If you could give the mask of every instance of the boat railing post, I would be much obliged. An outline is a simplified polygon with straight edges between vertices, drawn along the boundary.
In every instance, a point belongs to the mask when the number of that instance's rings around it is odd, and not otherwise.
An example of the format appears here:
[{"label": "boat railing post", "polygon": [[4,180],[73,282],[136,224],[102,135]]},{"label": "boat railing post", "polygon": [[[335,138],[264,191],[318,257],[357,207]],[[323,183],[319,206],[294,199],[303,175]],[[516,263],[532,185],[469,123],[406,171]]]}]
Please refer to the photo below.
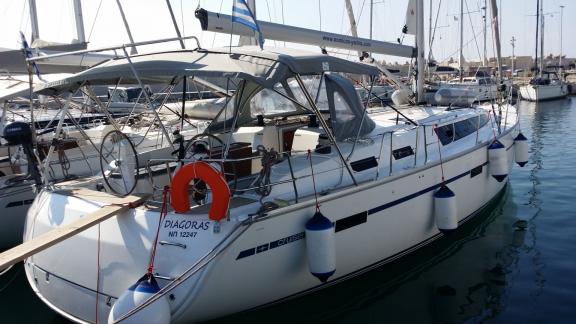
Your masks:
[{"label": "boat railing post", "polygon": [[[382,132],[382,138],[381,142],[379,155],[378,160],[379,161],[381,162],[382,161],[383,145],[385,137],[387,133],[388,132],[384,132],[383,134]],[[377,169],[376,180],[379,179],[380,169],[380,168]]]},{"label": "boat railing post", "polygon": [[428,156],[427,147],[428,147],[427,142],[426,125],[423,125],[424,141],[424,161],[423,165],[426,165],[428,160]]},{"label": "boat railing post", "polygon": [[144,90],[144,86],[136,70],[133,65],[133,63],[127,51],[125,45],[122,49],[125,55],[133,74],[137,81],[140,87],[143,91],[149,108],[153,113],[158,121],[163,134],[166,138],[169,145],[174,149],[174,144],[170,141],[170,137],[158,113],[154,108],[148,92]]},{"label": "boat railing post", "polygon": [[415,144],[414,161],[414,167],[416,167],[417,163],[418,153],[419,131],[419,126],[417,126],[416,128],[415,126],[416,134]]},{"label": "boat railing post", "polygon": [[392,175],[393,170],[392,166],[393,160],[393,135],[394,131],[391,131],[390,134],[390,146],[389,163],[389,176]]},{"label": "boat railing post", "polygon": [[289,168],[292,181],[295,197],[295,203],[298,203],[298,199],[299,197],[296,183],[296,179],[294,175],[293,168],[291,161],[291,154],[287,153],[289,154],[283,154],[287,157],[288,163]]}]

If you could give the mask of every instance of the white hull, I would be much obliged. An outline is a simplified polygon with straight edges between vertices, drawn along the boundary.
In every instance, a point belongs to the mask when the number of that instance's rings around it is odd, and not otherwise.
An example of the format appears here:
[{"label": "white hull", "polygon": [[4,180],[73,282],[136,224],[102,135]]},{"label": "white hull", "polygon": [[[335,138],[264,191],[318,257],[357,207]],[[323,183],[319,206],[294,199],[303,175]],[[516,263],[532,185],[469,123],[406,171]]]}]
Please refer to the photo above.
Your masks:
[{"label": "white hull", "polygon": [[568,89],[566,84],[562,83],[556,83],[558,84],[540,85],[529,85],[521,86],[519,90],[521,98],[526,100],[533,101],[539,101],[563,98],[568,95]]},{"label": "white hull", "polygon": [[[421,150],[413,157],[393,166],[391,175],[376,181],[365,181],[375,176],[372,170],[367,172],[362,185],[336,190],[320,197],[321,212],[336,224],[336,271],[327,284],[321,284],[308,270],[303,226],[314,213],[316,207],[309,193],[306,199],[272,211],[250,223],[242,223],[261,205],[256,201],[240,198],[240,204],[232,204],[230,221],[223,221],[220,233],[213,233],[212,224],[200,208],[196,215],[168,213],[161,227],[157,255],[155,271],[164,285],[171,283],[213,249],[216,256],[204,267],[178,285],[170,293],[175,297],[170,302],[173,322],[180,323],[204,320],[256,307],[319,289],[400,257],[440,237],[433,213],[433,194],[442,184],[440,164],[435,153],[438,143],[431,141],[427,151]],[[94,227],[27,260],[25,267],[30,284],[42,299],[61,314],[78,321],[95,321],[94,306],[97,271],[96,260],[98,226]],[[101,223],[99,311],[101,319],[106,317],[114,300],[144,273],[158,222],[159,211],[138,207],[124,215]],[[487,147],[491,140],[492,127],[462,139],[470,148],[443,147],[443,166],[447,184],[457,196],[458,222],[463,222],[493,199],[505,186],[507,181],[497,182],[489,173]],[[102,204],[46,191],[39,196],[29,214],[25,237],[29,239],[55,227],[61,226],[98,209]],[[517,133],[515,121],[498,139],[506,146],[508,170],[514,160],[513,139]],[[337,174],[329,173],[317,183],[325,189],[338,182]],[[378,171],[383,174],[390,169],[384,160]],[[59,213],[56,206],[66,206],[66,213]],[[289,182],[284,199],[292,192]],[[298,169],[299,162],[295,159],[293,168]],[[427,146],[420,134],[421,145]]]}]

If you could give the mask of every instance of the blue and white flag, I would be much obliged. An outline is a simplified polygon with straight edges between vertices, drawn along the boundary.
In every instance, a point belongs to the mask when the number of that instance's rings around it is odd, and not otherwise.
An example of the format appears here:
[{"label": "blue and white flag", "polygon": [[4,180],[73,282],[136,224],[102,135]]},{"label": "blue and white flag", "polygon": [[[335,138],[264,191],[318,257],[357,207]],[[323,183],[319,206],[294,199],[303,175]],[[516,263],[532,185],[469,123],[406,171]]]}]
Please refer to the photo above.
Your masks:
[{"label": "blue and white flag", "polygon": [[[20,34],[22,45],[23,50],[26,58],[32,58],[33,56],[32,50],[29,46],[23,33],[20,30]],[[36,63],[32,62],[31,64],[32,68],[37,76],[41,81],[45,81],[41,76],[40,71]]]},{"label": "blue and white flag", "polygon": [[247,5],[245,0],[234,0],[233,4],[233,8],[232,21],[242,24],[250,28],[255,31],[255,36],[258,40],[258,44],[262,50],[263,48],[264,39],[256,20],[253,14]]}]

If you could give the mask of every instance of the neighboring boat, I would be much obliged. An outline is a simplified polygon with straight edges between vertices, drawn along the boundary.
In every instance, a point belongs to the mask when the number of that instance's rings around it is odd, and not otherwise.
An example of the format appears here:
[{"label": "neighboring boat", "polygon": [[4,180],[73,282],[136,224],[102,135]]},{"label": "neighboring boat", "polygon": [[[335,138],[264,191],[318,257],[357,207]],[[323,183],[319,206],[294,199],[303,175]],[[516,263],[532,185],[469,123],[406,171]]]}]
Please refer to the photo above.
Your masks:
[{"label": "neighboring boat", "polygon": [[[534,63],[534,74],[538,73],[538,76],[534,76],[527,85],[521,86],[519,90],[520,97],[525,100],[534,101],[552,100],[566,97],[569,93],[568,85],[562,80],[558,76],[555,72],[544,71],[544,22],[543,5],[537,0],[536,21],[536,43],[535,41],[536,53]],[[538,68],[538,45],[540,45],[541,58],[540,59],[540,65]],[[540,28],[540,44],[538,44],[538,36],[539,26]],[[542,22],[539,24],[539,19]]]},{"label": "neighboring boat", "polygon": [[[147,54],[107,62],[58,83],[46,84],[38,93],[52,96],[77,90],[81,86],[114,82],[118,74],[129,81],[134,70],[141,82],[170,84],[179,78],[222,80],[219,84],[236,84],[236,90],[223,104],[204,134],[193,137],[185,158],[148,159],[148,163],[158,166],[147,180],[119,171],[117,179],[147,185],[152,194],[149,202],[103,222],[27,259],[24,266],[29,283],[39,297],[50,307],[73,321],[93,322],[98,319],[175,322],[201,321],[303,295],[355,276],[407,254],[453,231],[489,204],[504,188],[515,156],[514,139],[518,133],[518,117],[514,106],[501,104],[498,119],[492,105],[472,107],[414,106],[399,110],[381,110],[368,114],[348,76],[364,75],[366,80],[374,80],[383,72],[372,65],[296,50],[245,47],[210,50],[189,50]],[[92,184],[76,191],[78,183],[57,185],[42,190],[29,211],[24,235],[26,241],[76,221],[108,204],[102,194],[91,190]],[[131,156],[125,153],[115,164],[122,166]],[[190,192],[188,183],[196,177],[202,182],[195,181]],[[198,205],[190,209],[191,197]],[[170,184],[170,191],[162,188],[164,183]]]},{"label": "neighboring boat", "polygon": [[520,98],[531,101],[540,101],[558,99],[566,97],[569,93],[568,85],[557,77],[556,72],[547,72],[547,71],[542,74],[546,77],[538,77],[530,80],[529,84],[519,87]]},{"label": "neighboring boat", "polygon": [[461,79],[453,79],[441,85],[434,95],[435,104],[447,105],[452,104],[469,105],[474,102],[479,102],[493,100],[495,99],[498,92],[498,86],[496,80],[488,76],[477,75],[473,77],[465,77]]}]

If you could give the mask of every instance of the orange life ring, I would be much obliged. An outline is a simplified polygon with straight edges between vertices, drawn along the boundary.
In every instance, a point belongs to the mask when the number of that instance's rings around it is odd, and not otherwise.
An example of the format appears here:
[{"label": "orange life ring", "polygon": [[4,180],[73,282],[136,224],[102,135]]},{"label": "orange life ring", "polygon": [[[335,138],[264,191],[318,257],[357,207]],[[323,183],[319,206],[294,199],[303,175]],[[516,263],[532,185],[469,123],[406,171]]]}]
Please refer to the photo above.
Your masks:
[{"label": "orange life ring", "polygon": [[230,191],[227,183],[222,174],[206,162],[199,161],[184,165],[176,173],[173,178],[171,189],[171,204],[174,210],[179,213],[183,213],[188,211],[190,207],[190,203],[188,191],[188,186],[191,180],[196,179],[200,179],[206,183],[211,189],[213,194],[212,203],[209,213],[209,218],[215,221],[219,221],[225,218],[229,207],[230,195]]}]

